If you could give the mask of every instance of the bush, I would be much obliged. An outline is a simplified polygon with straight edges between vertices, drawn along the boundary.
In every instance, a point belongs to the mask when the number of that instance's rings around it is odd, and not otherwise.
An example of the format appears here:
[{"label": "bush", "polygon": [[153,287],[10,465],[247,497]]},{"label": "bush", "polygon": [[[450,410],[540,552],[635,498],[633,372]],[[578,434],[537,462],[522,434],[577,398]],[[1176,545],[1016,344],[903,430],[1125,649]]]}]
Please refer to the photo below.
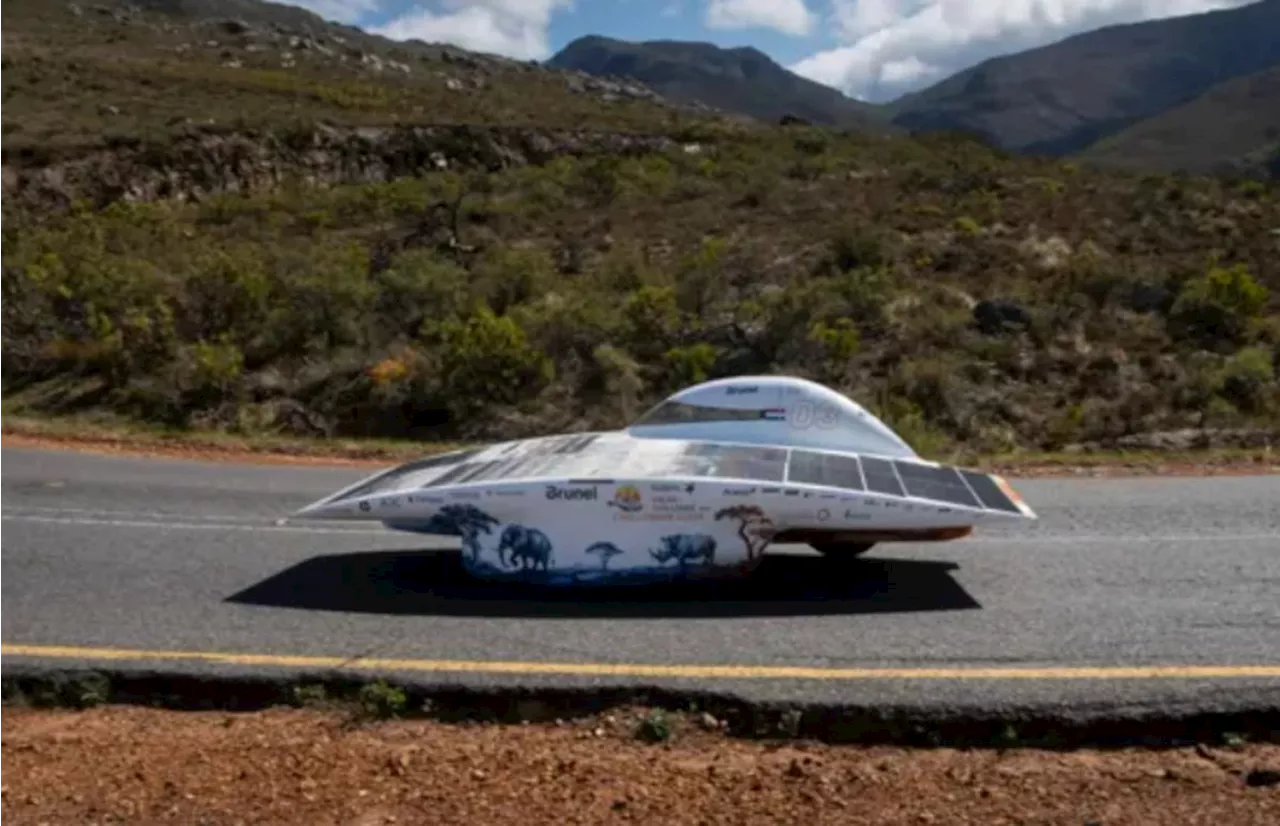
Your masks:
[{"label": "bush", "polygon": [[1241,411],[1252,413],[1274,410],[1273,405],[1276,393],[1275,373],[1269,348],[1257,346],[1243,349],[1230,358],[1221,370],[1217,390],[1218,394]]},{"label": "bush", "polygon": [[[428,321],[428,327],[435,327],[434,337],[438,343],[438,386],[456,420],[462,423],[492,407],[506,405],[517,406],[534,398],[555,375],[554,364],[545,354],[529,346],[524,330],[511,318],[499,316],[483,303],[465,320],[447,319],[435,326]],[[479,426],[472,422],[468,426],[474,430]]]},{"label": "bush", "polygon": [[1178,336],[1198,341],[1210,347],[1237,343],[1243,338],[1251,323],[1259,319],[1268,299],[1268,290],[1253,277],[1246,265],[1239,263],[1229,267],[1214,267],[1203,277],[1189,280],[1184,283],[1170,312],[1170,322]]}]

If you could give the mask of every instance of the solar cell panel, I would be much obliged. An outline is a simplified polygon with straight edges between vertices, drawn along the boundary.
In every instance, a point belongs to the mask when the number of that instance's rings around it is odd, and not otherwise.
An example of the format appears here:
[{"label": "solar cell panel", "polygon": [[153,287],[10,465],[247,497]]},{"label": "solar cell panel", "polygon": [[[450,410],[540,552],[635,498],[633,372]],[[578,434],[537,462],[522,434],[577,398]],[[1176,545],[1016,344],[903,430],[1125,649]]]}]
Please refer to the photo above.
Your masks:
[{"label": "solar cell panel", "polygon": [[658,466],[654,475],[695,475],[716,478],[735,478],[781,482],[785,476],[787,449],[763,446],[729,445],[693,442],[688,444],[682,453],[667,467]]},{"label": "solar cell panel", "polygon": [[471,462],[467,462],[458,465],[450,469],[438,477],[421,486],[424,488],[433,488],[455,483],[455,480],[462,476],[467,475],[477,468],[478,463]]},{"label": "solar cell panel", "polygon": [[860,457],[866,483],[866,489],[871,492],[901,497],[906,495],[890,460],[864,456]]},{"label": "solar cell panel", "polygon": [[344,494],[344,498],[357,498],[395,487],[398,482],[409,476],[454,463],[461,463],[481,452],[481,448],[476,448],[436,455],[402,465],[388,470]]},{"label": "solar cell panel", "polygon": [[857,457],[803,450],[793,450],[787,476],[788,481],[857,490],[864,490],[861,468]]},{"label": "solar cell panel", "polygon": [[989,475],[966,470],[961,470],[961,474],[982,502],[984,506],[990,509],[1014,513],[1021,513],[1020,509],[999,487]]},{"label": "solar cell panel", "polygon": [[966,484],[955,467],[945,466],[933,467],[908,462],[898,461],[894,463],[909,496],[923,498],[971,507],[981,507],[980,503]]}]

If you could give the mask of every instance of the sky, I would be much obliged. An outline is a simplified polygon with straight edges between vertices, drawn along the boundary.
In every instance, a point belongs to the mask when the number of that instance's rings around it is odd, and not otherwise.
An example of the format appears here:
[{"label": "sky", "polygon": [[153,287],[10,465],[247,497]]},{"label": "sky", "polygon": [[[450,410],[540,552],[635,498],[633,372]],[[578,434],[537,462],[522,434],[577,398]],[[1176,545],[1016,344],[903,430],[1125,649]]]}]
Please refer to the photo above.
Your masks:
[{"label": "sky", "polygon": [[882,102],[919,89],[990,57],[1025,50],[1099,27],[1240,6],[1254,0],[276,0],[310,9],[326,18],[396,39],[418,39],[529,60],[544,60],[581,35],[596,34],[627,40],[668,39],[704,41],[727,47],[754,46],[791,71],[865,101]]}]

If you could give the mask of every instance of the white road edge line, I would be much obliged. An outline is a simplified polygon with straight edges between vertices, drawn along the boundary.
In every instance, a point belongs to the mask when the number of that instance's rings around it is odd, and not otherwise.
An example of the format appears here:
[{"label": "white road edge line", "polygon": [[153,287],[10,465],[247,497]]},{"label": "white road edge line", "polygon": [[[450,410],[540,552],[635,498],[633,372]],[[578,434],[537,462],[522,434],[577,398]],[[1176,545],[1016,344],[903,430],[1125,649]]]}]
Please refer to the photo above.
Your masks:
[{"label": "white road edge line", "polygon": [[73,508],[27,505],[20,505],[3,509],[3,513],[19,516],[47,514],[62,516],[74,515],[79,516],[107,517],[133,519],[172,519],[179,518],[191,521],[210,521],[247,522],[256,518],[273,519],[266,516],[258,517],[243,515],[203,514],[188,514],[140,511],[123,511],[108,509]]}]

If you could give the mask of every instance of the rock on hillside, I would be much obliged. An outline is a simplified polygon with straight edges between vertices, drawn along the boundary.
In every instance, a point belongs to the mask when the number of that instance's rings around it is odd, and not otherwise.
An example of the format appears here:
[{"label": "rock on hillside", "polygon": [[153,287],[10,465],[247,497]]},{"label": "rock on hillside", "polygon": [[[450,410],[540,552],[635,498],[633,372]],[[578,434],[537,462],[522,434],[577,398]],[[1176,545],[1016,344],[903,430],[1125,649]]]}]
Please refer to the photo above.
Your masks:
[{"label": "rock on hillside", "polygon": [[61,208],[80,198],[100,206],[114,201],[193,200],[224,193],[250,194],[271,191],[288,178],[318,185],[381,183],[435,171],[476,169],[492,171],[530,164],[542,164],[557,157],[601,155],[619,157],[666,150],[676,142],[664,136],[595,131],[564,131],[495,126],[318,127],[281,132],[250,131],[228,132],[195,128],[161,148],[141,144],[100,149],[48,165],[5,165],[3,198],[38,209]]}]

